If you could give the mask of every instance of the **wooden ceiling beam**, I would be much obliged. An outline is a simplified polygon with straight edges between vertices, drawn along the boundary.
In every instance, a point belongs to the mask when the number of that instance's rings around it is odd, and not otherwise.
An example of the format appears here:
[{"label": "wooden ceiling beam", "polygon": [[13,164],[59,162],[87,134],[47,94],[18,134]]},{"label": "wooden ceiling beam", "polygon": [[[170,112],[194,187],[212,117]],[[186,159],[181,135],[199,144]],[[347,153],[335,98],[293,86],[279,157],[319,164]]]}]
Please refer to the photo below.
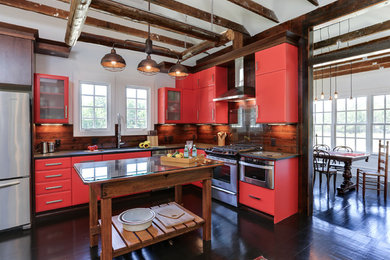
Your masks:
[{"label": "wooden ceiling beam", "polygon": [[196,38],[209,41],[220,42],[220,35],[216,33],[191,25],[162,16],[151,12],[136,8],[116,2],[108,0],[94,0],[91,4],[92,8],[123,18],[129,18],[139,22],[146,22],[150,24],[155,27],[167,30],[178,32]]},{"label": "wooden ceiling beam", "polygon": [[36,41],[34,48],[34,52],[37,53],[47,55],[55,56],[64,58],[68,58],[71,50],[71,47],[66,44],[67,43],[62,42],[54,41],[46,39],[38,38]]},{"label": "wooden ceiling beam", "polygon": [[390,30],[390,20],[384,22],[376,24],[363,28],[347,33],[331,38],[318,42],[314,43],[314,49],[318,49],[337,44],[338,41],[343,42],[345,42],[353,40],[366,36],[381,32],[383,31]]},{"label": "wooden ceiling beam", "polygon": [[250,36],[249,32],[245,28],[243,25],[236,23],[232,21],[216,15],[213,15],[207,12],[174,0],[144,0],[146,1],[150,1],[150,3],[161,6],[180,13],[191,16],[204,21],[209,22],[213,19],[213,23],[216,25],[239,32],[247,36]]},{"label": "wooden ceiling beam", "polygon": [[319,6],[318,0],[307,0],[307,1],[316,6]]},{"label": "wooden ceiling beam", "polygon": [[274,22],[279,23],[279,21],[273,10],[271,10],[251,0],[228,0],[228,1],[240,6],[241,7],[259,15],[270,20]]},{"label": "wooden ceiling beam", "polygon": [[91,2],[91,0],[72,0],[71,2],[70,9],[66,31],[65,36],[65,43],[69,45],[69,46],[73,46],[75,45],[84,25],[84,23],[86,19],[89,6]]},{"label": "wooden ceiling beam", "polygon": [[[85,32],[82,32],[79,37],[78,41],[106,46],[111,48],[115,43],[115,48],[127,49],[129,50],[141,52],[145,52],[145,43],[134,41],[121,40],[119,39],[98,35]],[[152,54],[166,57],[176,59],[181,58],[181,53],[176,51],[170,50],[164,47],[153,45],[153,49]]]},{"label": "wooden ceiling beam", "polygon": [[[61,19],[68,19],[69,12],[64,10],[41,4],[25,0],[0,0],[0,4],[16,8],[27,11],[29,11]],[[119,24],[113,23],[91,17],[87,17],[84,24],[91,26],[103,29],[108,30],[147,39],[148,33],[145,31],[133,28]],[[194,45],[188,42],[186,43],[183,41],[175,39],[162,35],[151,33],[151,38],[152,40],[179,47],[184,48],[185,46],[190,47]],[[70,0],[61,0],[69,4]]]},{"label": "wooden ceiling beam", "polygon": [[309,65],[315,65],[338,60],[356,56],[361,55],[368,54],[370,53],[387,49],[390,49],[390,36],[370,41],[344,48],[318,55],[314,56],[314,57],[309,59]]}]

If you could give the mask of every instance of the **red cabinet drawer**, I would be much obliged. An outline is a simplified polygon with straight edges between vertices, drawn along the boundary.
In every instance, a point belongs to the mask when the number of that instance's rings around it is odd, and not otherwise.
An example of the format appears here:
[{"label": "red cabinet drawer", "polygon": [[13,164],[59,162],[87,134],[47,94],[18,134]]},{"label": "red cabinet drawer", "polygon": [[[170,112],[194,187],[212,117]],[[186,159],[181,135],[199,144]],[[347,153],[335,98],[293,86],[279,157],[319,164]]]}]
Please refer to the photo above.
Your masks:
[{"label": "red cabinet drawer", "polygon": [[69,157],[65,157],[63,158],[43,159],[41,159],[35,160],[35,170],[50,170],[57,169],[70,168],[71,166],[71,158]]},{"label": "red cabinet drawer", "polygon": [[114,160],[129,159],[134,158],[149,157],[151,156],[151,152],[149,151],[146,151],[142,152],[133,152],[129,153],[111,154],[107,154],[103,155],[103,160]]},{"label": "red cabinet drawer", "polygon": [[59,181],[53,181],[41,183],[36,183],[35,186],[36,193],[37,195],[53,193],[54,192],[59,192],[71,190],[71,180],[63,180]]},{"label": "red cabinet drawer", "polygon": [[81,163],[90,162],[101,161],[103,157],[101,156],[103,155],[92,155],[90,156],[84,156],[72,157],[71,160],[72,168],[75,163]]},{"label": "red cabinet drawer", "polygon": [[274,202],[274,190],[267,189],[250,184],[246,183],[240,181],[239,188],[240,189],[239,196],[239,201],[240,203],[255,209],[269,214],[274,216],[274,211],[275,207]]},{"label": "red cabinet drawer", "polygon": [[58,192],[49,194],[39,195],[36,196],[36,212],[40,212],[60,208],[71,206],[71,191],[66,191],[62,192]]},{"label": "red cabinet drawer", "polygon": [[69,169],[62,169],[46,171],[36,171],[35,174],[35,182],[38,183],[46,182],[50,181],[69,180],[71,179],[71,168],[67,168]]}]

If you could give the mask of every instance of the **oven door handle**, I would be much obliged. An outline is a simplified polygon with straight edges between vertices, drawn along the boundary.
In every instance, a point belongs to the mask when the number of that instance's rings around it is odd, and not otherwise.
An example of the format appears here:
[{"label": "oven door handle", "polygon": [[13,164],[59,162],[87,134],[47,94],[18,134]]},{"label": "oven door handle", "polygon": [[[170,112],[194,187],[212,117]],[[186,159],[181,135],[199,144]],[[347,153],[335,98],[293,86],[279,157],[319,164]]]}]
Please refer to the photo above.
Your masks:
[{"label": "oven door handle", "polygon": [[237,193],[233,192],[217,187],[212,185],[212,189],[214,189],[227,193],[233,195],[237,195],[235,194]]},{"label": "oven door handle", "polygon": [[253,164],[248,163],[240,161],[240,163],[239,161],[240,165],[248,166],[256,168],[271,170],[275,169],[274,168],[274,166],[265,166]]}]

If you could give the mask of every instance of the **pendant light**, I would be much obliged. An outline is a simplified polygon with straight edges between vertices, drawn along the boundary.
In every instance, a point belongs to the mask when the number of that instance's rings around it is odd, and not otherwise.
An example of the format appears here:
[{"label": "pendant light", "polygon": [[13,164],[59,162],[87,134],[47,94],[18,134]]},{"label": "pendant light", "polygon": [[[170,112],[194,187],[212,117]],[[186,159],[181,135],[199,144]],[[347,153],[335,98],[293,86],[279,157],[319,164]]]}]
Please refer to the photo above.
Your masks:
[{"label": "pendant light", "polygon": [[332,100],[332,85],[331,70],[332,68],[330,64],[329,74],[330,84],[329,99],[330,100]]},{"label": "pendant light", "polygon": [[126,66],[126,63],[122,56],[116,53],[116,52],[113,44],[113,46],[110,53],[106,54],[101,60],[101,64],[103,67],[105,69],[112,72],[119,72],[124,70]]},{"label": "pendant light", "polygon": [[189,74],[188,69],[180,63],[180,60],[178,60],[176,64],[171,67],[168,72],[168,75],[177,80],[181,80],[187,78]]},{"label": "pendant light", "polygon": [[336,64],[335,71],[335,86],[334,99],[337,99],[338,98],[337,85],[337,66]]},{"label": "pendant light", "polygon": [[[152,59],[150,54],[151,54],[153,50],[152,45],[152,41],[150,38],[150,23],[148,23],[148,38],[146,39],[145,46],[145,53],[147,53],[147,57],[138,64],[137,69],[139,72],[145,75],[149,75],[149,76],[157,74],[157,73],[161,71],[157,63]],[[150,1],[148,1],[148,11],[150,11]]]}]

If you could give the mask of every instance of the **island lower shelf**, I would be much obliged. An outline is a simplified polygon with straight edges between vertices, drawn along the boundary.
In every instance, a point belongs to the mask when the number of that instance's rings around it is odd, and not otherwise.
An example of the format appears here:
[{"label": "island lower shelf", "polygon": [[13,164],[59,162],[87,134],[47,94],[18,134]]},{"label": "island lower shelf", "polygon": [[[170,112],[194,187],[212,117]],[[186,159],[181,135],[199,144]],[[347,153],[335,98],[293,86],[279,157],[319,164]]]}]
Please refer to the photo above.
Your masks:
[{"label": "island lower shelf", "polygon": [[[184,208],[175,202],[171,202],[170,205],[174,204],[176,205],[191,215],[194,216],[194,220],[183,224],[178,225],[168,228],[163,225],[157,218],[154,219],[152,225],[147,229],[142,231],[132,232],[124,230],[121,224],[118,219],[118,215],[112,217],[112,239],[113,257],[119,256],[142,248],[177,236],[197,229],[202,227],[205,222],[203,219],[190,211]],[[154,209],[168,204],[163,204],[150,208]],[[102,222],[99,220],[99,224]]]}]

